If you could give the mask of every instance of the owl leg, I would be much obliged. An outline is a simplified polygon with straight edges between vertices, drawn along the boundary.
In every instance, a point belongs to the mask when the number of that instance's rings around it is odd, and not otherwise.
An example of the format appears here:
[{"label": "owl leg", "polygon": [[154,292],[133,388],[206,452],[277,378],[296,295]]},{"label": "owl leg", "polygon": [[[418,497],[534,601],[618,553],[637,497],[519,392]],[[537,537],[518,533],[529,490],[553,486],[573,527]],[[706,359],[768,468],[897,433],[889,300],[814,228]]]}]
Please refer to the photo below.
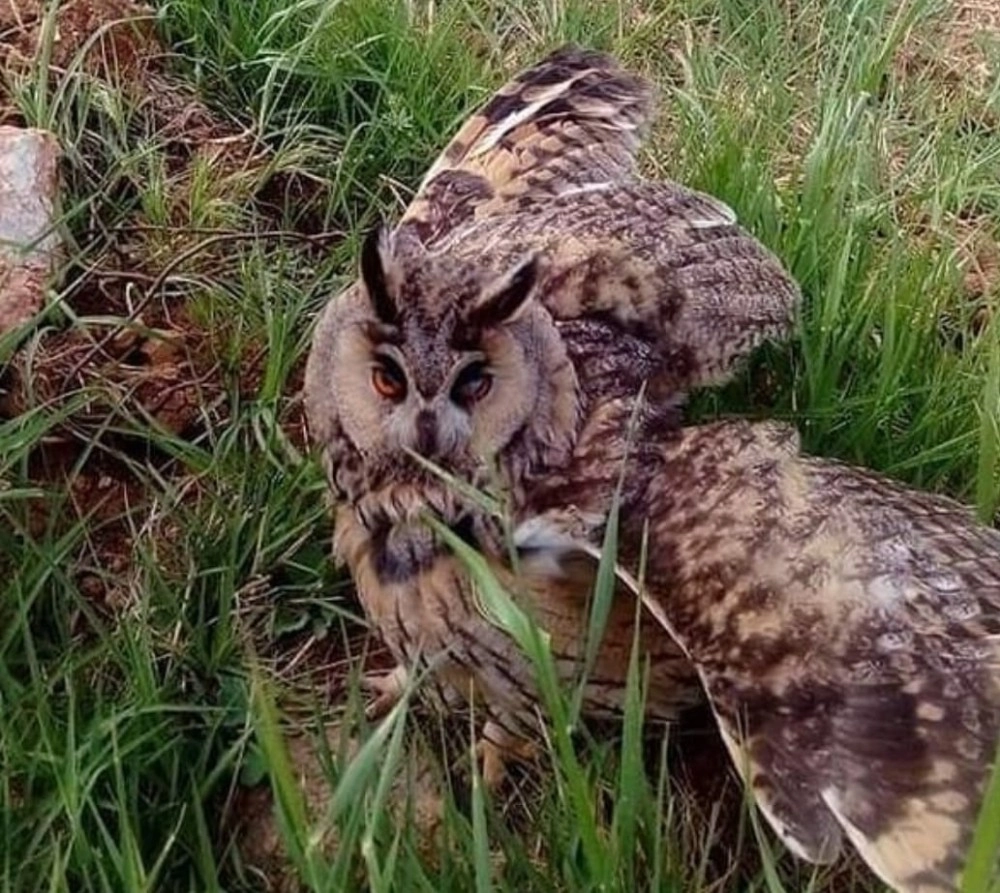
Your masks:
[{"label": "owl leg", "polygon": [[476,756],[481,762],[481,773],[485,786],[490,790],[496,790],[506,776],[506,765],[512,758],[527,761],[533,759],[537,752],[537,747],[533,741],[513,734],[496,722],[489,720],[484,725],[482,736],[476,746]]},{"label": "owl leg", "polygon": [[386,715],[400,699],[408,681],[408,671],[404,665],[400,664],[387,674],[366,674],[361,677],[361,686],[376,695],[367,706],[365,712],[368,719],[376,719]]}]

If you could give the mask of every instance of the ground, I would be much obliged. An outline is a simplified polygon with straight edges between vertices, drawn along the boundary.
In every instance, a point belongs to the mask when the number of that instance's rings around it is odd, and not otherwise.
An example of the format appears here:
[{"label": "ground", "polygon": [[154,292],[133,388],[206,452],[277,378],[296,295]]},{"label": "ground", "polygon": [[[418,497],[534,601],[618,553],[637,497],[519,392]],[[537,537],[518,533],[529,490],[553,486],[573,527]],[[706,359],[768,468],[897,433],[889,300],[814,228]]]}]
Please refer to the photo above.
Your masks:
[{"label": "ground", "polygon": [[[734,412],[794,419],[810,450],[876,467],[918,486],[953,493],[993,518],[1000,502],[1000,187],[997,130],[1000,8],[989,2],[687,2],[431,3],[166,0],[145,8],[124,0],[0,0],[0,123],[48,129],[61,145],[60,257],[38,314],[0,339],[0,873],[6,889],[352,889],[676,889],[800,889],[810,874],[755,829],[705,716],[667,736],[601,728],[575,738],[579,764],[556,756],[521,774],[490,804],[468,777],[467,731],[418,717],[374,729],[363,718],[356,674],[386,660],[367,635],[348,583],[326,557],[330,529],[323,480],[309,449],[298,393],[311,324],[319,307],[353,276],[358,233],[398,212],[460,117],[519,66],[568,39],[612,49],[659,84],[661,112],[641,164],[649,175],[674,177],[723,197],[800,279],[807,303],[796,342],[761,352],[736,385],[695,399],[691,418]],[[864,870],[850,860],[820,874],[815,889],[877,889]]]}]

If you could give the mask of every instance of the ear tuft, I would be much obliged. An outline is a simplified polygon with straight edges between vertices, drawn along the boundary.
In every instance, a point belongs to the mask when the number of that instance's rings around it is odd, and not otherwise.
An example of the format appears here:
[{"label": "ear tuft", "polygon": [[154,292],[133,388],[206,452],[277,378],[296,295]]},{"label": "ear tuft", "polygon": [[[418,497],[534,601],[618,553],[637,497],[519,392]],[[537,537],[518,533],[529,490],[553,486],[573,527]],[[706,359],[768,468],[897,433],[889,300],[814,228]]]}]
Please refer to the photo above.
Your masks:
[{"label": "ear tuft", "polygon": [[530,256],[485,290],[469,312],[467,322],[474,330],[500,326],[515,321],[528,305],[538,278],[539,262],[537,256]]},{"label": "ear tuft", "polygon": [[388,230],[381,222],[369,232],[364,241],[361,253],[361,276],[376,315],[381,322],[387,325],[395,325],[398,321],[398,309],[389,291],[386,273],[386,260],[388,253]]}]

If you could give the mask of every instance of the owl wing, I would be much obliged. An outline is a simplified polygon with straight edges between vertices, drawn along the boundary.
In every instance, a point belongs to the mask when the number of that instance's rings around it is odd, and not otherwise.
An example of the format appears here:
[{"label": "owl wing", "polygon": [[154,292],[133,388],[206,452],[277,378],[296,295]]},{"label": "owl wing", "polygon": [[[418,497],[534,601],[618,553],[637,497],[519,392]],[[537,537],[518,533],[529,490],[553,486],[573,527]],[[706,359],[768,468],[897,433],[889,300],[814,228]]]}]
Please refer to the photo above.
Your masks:
[{"label": "owl wing", "polygon": [[[725,383],[748,355],[764,341],[789,337],[801,296],[797,284],[773,253],[736,222],[735,214],[718,200],[674,183],[638,180],[606,192],[562,197],[553,201],[537,230],[536,240],[544,246],[548,265],[541,298],[557,320],[594,319],[612,320],[620,329],[653,345],[659,355],[657,373],[651,378],[651,393],[661,395]],[[500,237],[514,242],[514,227],[508,223]]]},{"label": "owl wing", "polygon": [[[642,502],[651,521],[644,604],[679,643],[698,672],[731,755],[765,815],[793,851],[812,862],[832,859],[844,833],[880,878],[901,891],[955,891],[1000,738],[1000,532],[977,524],[967,509],[947,499],[913,491],[863,469],[800,456],[795,431],[782,425],[729,422],[683,430],[663,451],[663,464]],[[646,511],[624,519],[622,542],[638,543]]]},{"label": "owl wing", "polygon": [[607,319],[654,342],[661,352],[659,390],[674,392],[726,382],[739,362],[763,341],[789,335],[800,293],[774,254],[737,224],[735,212],[718,199],[674,183],[649,181],[638,177],[634,160],[652,111],[653,90],[647,81],[625,70],[610,55],[567,46],[517,75],[470,117],[433,164],[396,228],[397,235],[413,238],[434,251],[469,254],[496,266],[512,265],[529,252],[544,254],[547,263],[538,294],[557,320]]},{"label": "owl wing", "polygon": [[634,157],[650,113],[652,93],[649,83],[622,69],[612,56],[567,45],[514,77],[467,120],[429,169],[397,228],[412,231],[429,247],[473,219],[503,213],[527,204],[596,183],[621,182],[634,176]]}]

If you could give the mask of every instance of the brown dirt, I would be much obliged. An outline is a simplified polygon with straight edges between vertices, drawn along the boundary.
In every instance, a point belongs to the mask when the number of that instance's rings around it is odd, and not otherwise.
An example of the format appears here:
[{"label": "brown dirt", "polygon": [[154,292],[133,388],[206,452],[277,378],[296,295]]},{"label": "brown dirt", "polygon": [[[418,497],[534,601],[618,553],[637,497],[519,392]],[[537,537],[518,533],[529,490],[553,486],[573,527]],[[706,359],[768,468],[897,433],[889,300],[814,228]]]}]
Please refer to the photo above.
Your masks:
[{"label": "brown dirt", "polygon": [[8,367],[6,393],[0,393],[0,413],[11,418],[42,402],[54,406],[83,398],[83,404],[72,413],[72,433],[87,437],[111,418],[146,420],[175,435],[189,433],[199,420],[202,407],[209,407],[222,394],[222,384],[215,372],[214,364],[196,354],[198,333],[188,324],[181,328],[146,328],[139,319],[132,326],[110,330],[108,345],[99,349],[78,332],[59,332],[43,338],[36,352],[22,351]]},{"label": "brown dirt", "polygon": [[[233,803],[232,826],[235,836],[242,842],[241,855],[247,867],[260,881],[267,893],[292,893],[303,888],[288,857],[275,813],[274,799],[269,784],[240,789]],[[444,806],[440,793],[440,769],[427,746],[418,735],[410,735],[404,754],[388,796],[388,812],[399,821],[413,821],[419,854],[434,861],[441,845],[440,832]],[[357,754],[361,741],[334,721],[323,730],[326,741],[321,744],[312,733],[286,733],[285,745],[313,827],[324,829],[318,846],[326,858],[331,859],[340,845],[339,830],[325,821],[335,782],[330,780],[324,765],[324,748],[336,760],[341,753],[347,760]]]},{"label": "brown dirt", "polygon": [[[191,89],[171,78],[165,51],[156,41],[148,8],[123,0],[68,0],[59,7],[53,34],[50,80],[103,81],[126,99],[134,130],[149,136],[162,166],[165,208],[154,220],[142,209],[143,173],[127,174],[107,188],[112,195],[104,207],[99,198],[88,220],[75,222],[74,238],[85,260],[65,265],[56,286],[64,313],[53,313],[0,369],[0,420],[14,418],[41,406],[66,413],[27,459],[27,480],[43,495],[21,502],[11,520],[29,536],[85,521],[87,534],[68,564],[69,577],[93,610],[111,620],[133,608],[136,536],[149,543],[149,525],[155,525],[164,573],[187,573],[187,567],[173,568],[171,518],[157,509],[142,468],[170,481],[192,506],[201,493],[188,468],[150,443],[150,428],[190,440],[225,421],[232,387],[251,398],[260,386],[266,357],[264,344],[246,343],[239,357],[231,357],[231,331],[208,331],[188,301],[191,280],[219,279],[220,271],[233,269],[241,242],[275,226],[289,197],[311,201],[311,184],[271,177],[269,189],[260,190],[268,152],[243,125],[210,110]],[[43,39],[42,0],[0,1],[0,122],[22,123],[6,89],[31,75]],[[275,667],[284,675],[305,675],[339,699],[346,675],[334,635],[325,643],[295,643],[287,655],[274,655]],[[278,848],[266,792],[249,790],[238,814],[248,822],[237,843],[282,877],[290,868]],[[294,739],[290,748],[312,805],[326,796],[314,754],[303,739]],[[64,167],[64,192],[103,167],[102,146],[86,143],[73,146],[73,168]],[[307,447],[301,404],[295,400],[283,422],[287,436],[301,451]],[[93,634],[86,613],[70,621],[82,638]],[[302,361],[289,382],[293,391],[301,387]],[[215,216],[204,220],[206,206]]]},{"label": "brown dirt", "polygon": [[[64,0],[49,23],[42,14],[49,0],[0,0],[0,122],[20,123],[9,89],[36,77],[43,46],[51,46],[47,79],[51,90],[64,81],[106,85],[124,98],[131,131],[147,135],[163,168],[167,214],[151,220],[137,199],[145,187],[143,171],[121,170],[118,181],[108,184],[104,148],[86,132],[63,161],[63,193],[76,190],[93,202],[89,217],[75,216],[72,236],[84,259],[64,264],[53,286],[60,291],[58,306],[0,367],[0,420],[13,418],[41,406],[66,414],[28,459],[28,481],[47,495],[27,503],[22,524],[35,534],[49,524],[65,530],[77,519],[87,519],[87,536],[73,577],[96,607],[114,612],[123,608],[133,553],[133,530],[148,522],[153,496],[131,469],[146,466],[177,483],[187,472],[149,443],[149,428],[190,439],[223,420],[228,409],[222,359],[240,368],[240,392],[250,395],[260,381],[265,345],[248,343],[241,358],[228,357],[225,333],[207,331],[190,310],[186,282],[232,267],[233,246],[248,237],[245,212],[268,160],[266,151],[243,125],[212,112],[190,88],[171,78],[167,54],[155,37],[151,8],[128,0]],[[196,189],[201,208],[219,209],[216,218],[195,224],[192,205]],[[93,195],[88,182],[101,178],[109,196]],[[301,444],[301,423],[290,425]]]},{"label": "brown dirt", "polygon": [[[15,78],[30,70],[49,48],[49,76],[59,77],[78,64],[85,73],[120,84],[139,83],[161,59],[162,51],[154,36],[153,8],[127,0],[67,0],[59,5],[53,20],[46,20],[46,0],[0,0],[0,68],[7,78]],[[0,122],[6,117],[14,124],[19,116],[0,100]]]},{"label": "brown dirt", "polygon": [[[994,97],[1000,80],[1000,0],[952,0],[938,17],[911,32],[894,61],[894,75],[904,83],[929,85],[933,101],[949,116],[958,108],[962,116],[956,126],[964,130],[996,132],[1000,125]],[[969,207],[932,225],[923,207],[913,201],[905,223],[916,241],[937,246],[942,252],[953,255],[962,279],[964,304],[947,310],[941,322],[942,335],[958,347],[981,335],[995,316],[1000,299],[1000,246],[995,219],[979,208]],[[891,157],[889,176],[895,176],[906,167],[908,147],[899,144]]]},{"label": "brown dirt", "polygon": [[925,249],[952,258],[960,278],[961,287],[946,306],[938,308],[938,329],[943,342],[959,350],[983,337],[1000,308],[1000,232],[994,219],[986,214],[974,212],[962,215],[947,215],[935,224],[921,208],[913,207],[907,225],[910,237]]},{"label": "brown dirt", "polygon": [[903,77],[927,77],[948,94],[974,94],[983,97],[995,83],[998,76],[997,61],[1000,57],[1000,4],[995,0],[952,0],[947,11],[938,18],[933,28],[911,35],[896,60],[896,72]]},{"label": "brown dirt", "polygon": [[106,614],[114,614],[126,608],[133,544],[128,520],[134,513],[134,507],[143,507],[146,497],[144,482],[116,457],[102,450],[88,457],[85,473],[79,473],[74,470],[81,457],[78,445],[64,439],[52,438],[44,442],[29,458],[29,476],[33,481],[63,482],[63,487],[50,489],[48,493],[25,505],[24,526],[29,535],[39,536],[50,523],[63,526],[76,518],[87,519],[91,534],[84,548],[76,555],[69,568],[71,578],[93,607]]},{"label": "brown dirt", "polygon": [[130,77],[141,75],[148,59],[161,55],[161,48],[155,37],[153,26],[155,11],[153,7],[130,0],[64,0],[56,6],[54,20],[46,22],[46,15],[51,4],[44,0],[0,0],[0,39],[6,51],[17,54],[26,61],[37,59],[43,43],[43,31],[48,27],[52,33],[51,64],[59,68],[65,68],[76,61],[81,51],[85,54],[80,60],[83,64],[96,66],[91,70],[103,76],[109,74],[108,63],[117,62],[117,72]]},{"label": "brown dirt", "polygon": [[994,222],[986,217],[978,215],[952,220],[951,229],[959,266],[962,272],[964,293],[967,311],[961,325],[963,338],[975,338],[983,335],[1000,306],[1000,247]]},{"label": "brown dirt", "polygon": [[[58,76],[100,78],[127,96],[140,131],[154,136],[161,153],[167,205],[165,218],[149,219],[138,202],[126,218],[102,219],[99,207],[75,240],[85,248],[85,262],[64,267],[59,302],[71,313],[53,316],[25,339],[19,351],[0,370],[0,420],[14,418],[40,406],[65,410],[66,417],[29,456],[26,478],[45,495],[21,503],[15,522],[29,535],[40,535],[48,527],[64,530],[79,519],[86,521],[86,539],[69,561],[69,577],[98,614],[113,619],[133,608],[136,536],[148,537],[148,525],[155,524],[165,572],[171,572],[171,518],[154,512],[156,496],[135,469],[150,468],[184,492],[185,501],[193,504],[201,495],[187,468],[149,444],[150,427],[190,440],[225,420],[233,384],[245,398],[255,394],[262,378],[266,345],[247,342],[240,357],[228,356],[230,332],[208,331],[189,305],[185,281],[215,277],[233,266],[234,246],[281,219],[279,207],[269,222],[267,200],[257,201],[267,152],[247,129],[209,110],[189,88],[172,80],[149,23],[115,24],[144,10],[123,0],[73,0],[60,6],[51,72]],[[3,93],[4,83],[29,71],[42,33],[38,3],[0,2],[0,120],[20,122]],[[236,839],[251,861],[261,859],[278,878],[289,874],[289,865],[278,844],[266,791],[247,791],[238,814],[248,823]],[[313,678],[329,666],[328,697],[339,697],[346,673],[331,653],[334,636],[325,648],[312,642],[294,655],[274,657],[283,673],[305,653]],[[326,796],[315,755],[304,739],[293,739],[290,751],[312,805]],[[297,401],[282,424],[295,447],[306,449],[305,423]],[[198,201],[220,208],[218,219],[193,225],[195,187],[202,189]],[[75,146],[83,168],[101,166],[101,147]],[[82,611],[71,623],[82,637],[93,634],[86,614]],[[142,192],[142,182],[115,185],[129,199]],[[290,193],[306,195],[308,184],[283,184]],[[223,365],[239,369],[238,382],[224,379]],[[293,391],[301,386],[302,362],[290,380]],[[245,211],[251,204],[259,216],[248,226]],[[103,29],[105,34],[84,51],[88,38]],[[67,189],[79,171],[68,171]]]}]

